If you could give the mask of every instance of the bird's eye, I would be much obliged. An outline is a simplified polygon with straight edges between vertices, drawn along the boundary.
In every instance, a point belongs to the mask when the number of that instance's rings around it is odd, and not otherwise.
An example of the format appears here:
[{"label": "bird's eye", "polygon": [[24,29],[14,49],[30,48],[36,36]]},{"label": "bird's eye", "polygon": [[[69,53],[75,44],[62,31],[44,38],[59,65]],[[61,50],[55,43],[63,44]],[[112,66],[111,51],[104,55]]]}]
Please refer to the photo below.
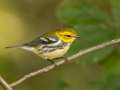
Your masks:
[{"label": "bird's eye", "polygon": [[71,37],[71,35],[64,35],[67,37]]}]

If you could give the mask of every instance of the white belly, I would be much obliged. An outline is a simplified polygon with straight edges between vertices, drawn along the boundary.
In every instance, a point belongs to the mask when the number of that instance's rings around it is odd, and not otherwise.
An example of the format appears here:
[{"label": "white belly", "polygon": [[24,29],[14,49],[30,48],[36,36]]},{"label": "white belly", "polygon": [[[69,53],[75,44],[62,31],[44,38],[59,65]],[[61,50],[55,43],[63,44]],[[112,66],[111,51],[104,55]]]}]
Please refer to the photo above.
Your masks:
[{"label": "white belly", "polygon": [[37,49],[30,47],[21,47],[21,48],[26,50],[31,51],[40,56],[41,58],[46,59],[53,59],[58,58],[64,56],[64,53],[65,55],[68,50],[70,46],[71,45],[68,45],[63,48],[65,49],[59,49],[51,52],[47,52],[43,53],[42,54],[38,53]]},{"label": "white belly", "polygon": [[64,49],[59,49],[52,52],[45,53],[38,55],[41,57],[45,59],[53,59],[61,57],[68,51],[69,47],[70,46],[65,46]]}]

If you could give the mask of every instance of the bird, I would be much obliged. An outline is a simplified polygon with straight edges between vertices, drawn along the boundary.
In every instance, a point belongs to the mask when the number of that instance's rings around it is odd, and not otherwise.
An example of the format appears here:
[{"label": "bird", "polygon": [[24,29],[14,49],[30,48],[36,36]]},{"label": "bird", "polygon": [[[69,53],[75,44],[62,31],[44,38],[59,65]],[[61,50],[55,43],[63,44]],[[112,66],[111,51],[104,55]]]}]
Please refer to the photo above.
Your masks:
[{"label": "bird", "polygon": [[63,28],[55,29],[55,30],[47,32],[43,34],[28,42],[20,45],[16,45],[5,47],[8,48],[21,48],[25,50],[30,51],[36,54],[42,58],[43,59],[48,60],[53,62],[53,60],[58,58],[65,57],[63,56],[67,53],[71,46],[74,41],[78,38],[80,38],[80,34],[79,36],[78,34],[73,28],[65,27]]}]

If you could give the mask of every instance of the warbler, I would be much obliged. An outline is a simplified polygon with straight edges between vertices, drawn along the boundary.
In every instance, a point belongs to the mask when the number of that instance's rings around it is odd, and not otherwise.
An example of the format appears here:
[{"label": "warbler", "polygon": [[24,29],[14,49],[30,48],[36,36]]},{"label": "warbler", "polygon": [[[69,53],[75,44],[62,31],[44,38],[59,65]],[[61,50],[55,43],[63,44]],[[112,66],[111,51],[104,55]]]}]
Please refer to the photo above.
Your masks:
[{"label": "warbler", "polygon": [[51,60],[62,57],[66,54],[69,49],[71,45],[76,39],[76,38],[80,38],[80,37],[73,28],[60,28],[62,29],[57,29],[53,31],[48,32],[42,35],[41,35],[33,40],[29,42],[24,44],[11,46],[7,47],[8,48],[21,48],[26,50],[31,51],[38,55],[42,58],[44,59]]}]

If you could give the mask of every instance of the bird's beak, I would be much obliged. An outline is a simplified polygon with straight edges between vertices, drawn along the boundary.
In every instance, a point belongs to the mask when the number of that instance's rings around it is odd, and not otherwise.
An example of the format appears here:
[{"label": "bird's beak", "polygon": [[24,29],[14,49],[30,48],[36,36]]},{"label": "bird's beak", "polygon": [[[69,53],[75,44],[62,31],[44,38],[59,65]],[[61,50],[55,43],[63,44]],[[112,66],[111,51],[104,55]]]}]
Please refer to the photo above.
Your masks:
[{"label": "bird's beak", "polygon": [[74,37],[79,39],[80,37],[81,36],[77,35]]}]

